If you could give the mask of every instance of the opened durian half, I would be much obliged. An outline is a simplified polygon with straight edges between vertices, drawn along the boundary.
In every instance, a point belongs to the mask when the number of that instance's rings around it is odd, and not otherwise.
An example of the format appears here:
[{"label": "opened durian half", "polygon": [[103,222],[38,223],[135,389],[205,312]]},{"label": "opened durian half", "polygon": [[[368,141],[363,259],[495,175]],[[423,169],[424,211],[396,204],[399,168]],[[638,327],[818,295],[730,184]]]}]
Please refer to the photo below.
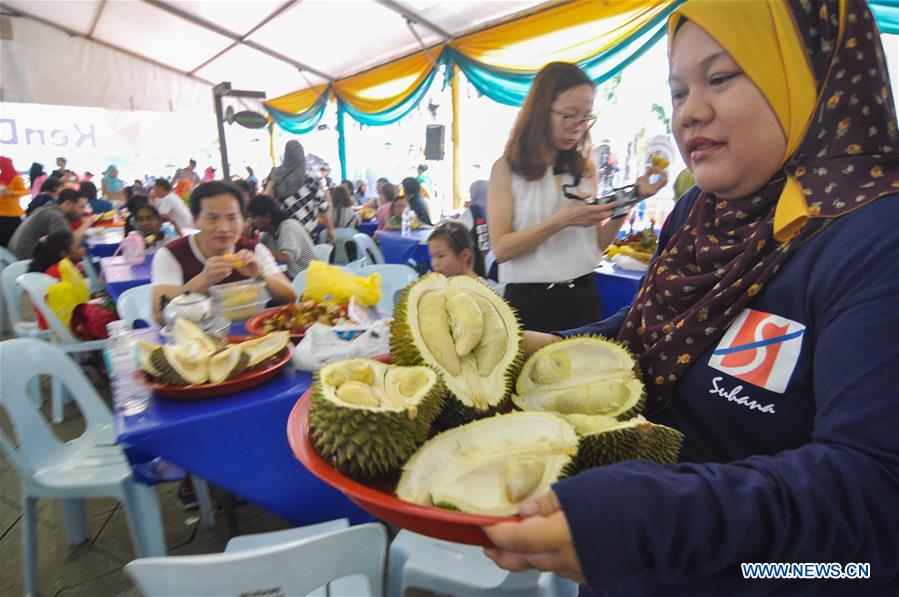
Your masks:
[{"label": "opened durian half", "polygon": [[235,345],[229,347],[213,356],[209,361],[209,377],[208,381],[211,383],[219,383],[235,377],[241,373],[247,368],[250,358],[239,346]]},{"label": "opened durian half", "polygon": [[280,353],[287,345],[290,339],[290,335],[288,331],[275,331],[261,337],[239,343],[233,346],[238,348],[248,357],[247,368],[255,367],[263,361]]},{"label": "opened durian half", "polygon": [[157,376],[163,383],[182,386],[202,384],[207,381],[209,373],[208,367],[209,355],[204,351],[198,350],[193,343],[184,345],[164,345],[154,350],[150,356],[149,362],[152,368],[158,372]]},{"label": "opened durian half", "polygon": [[368,359],[350,359],[328,363],[315,373],[312,388],[312,406],[310,415],[311,437],[316,450],[337,469],[350,476],[365,479],[385,477],[397,473],[402,465],[428,437],[433,422],[441,410],[445,389],[441,379],[432,368],[418,366],[408,367],[392,365]]},{"label": "opened durian half", "polygon": [[579,441],[573,426],[560,417],[549,413],[531,412],[517,412],[483,419],[441,433],[424,444],[406,463],[396,490],[397,497],[410,502],[487,515],[505,516],[517,514],[517,503],[546,494],[553,483],[573,470]]},{"label": "opened durian half", "polygon": [[394,362],[403,365],[425,365],[431,367],[442,376],[449,394],[439,427],[448,428],[494,414],[506,404],[521,358],[523,347],[521,328],[512,308],[487,286],[470,277],[458,276],[448,278],[438,273],[431,273],[405,289],[395,309],[391,332],[390,347]]},{"label": "opened durian half", "polygon": [[637,362],[628,351],[616,343],[598,337],[578,336],[548,344],[529,357],[522,368],[516,383],[516,392],[513,398],[515,405],[522,410],[550,411],[565,414],[602,415],[623,421],[641,414],[645,404],[644,386],[637,373]]}]

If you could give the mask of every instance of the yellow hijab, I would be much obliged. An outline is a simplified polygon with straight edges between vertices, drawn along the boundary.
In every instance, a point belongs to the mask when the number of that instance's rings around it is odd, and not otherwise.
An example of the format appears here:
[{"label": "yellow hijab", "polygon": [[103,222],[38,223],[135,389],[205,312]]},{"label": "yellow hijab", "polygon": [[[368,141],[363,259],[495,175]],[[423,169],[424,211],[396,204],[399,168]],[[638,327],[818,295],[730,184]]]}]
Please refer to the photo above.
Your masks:
[{"label": "yellow hijab", "polygon": [[[813,123],[817,105],[824,110],[849,107],[843,96],[848,94],[836,88],[825,104],[821,95],[830,87],[839,87],[837,79],[849,78],[844,74],[837,78],[841,61],[850,69],[855,66],[852,51],[865,45],[872,47],[870,31],[876,29],[872,22],[862,31],[870,17],[867,8],[856,3],[839,2],[839,14],[828,14],[828,5],[818,0],[690,0],[678,8],[669,20],[669,39],[673,39],[678,24],[684,17],[700,26],[724,48],[763,93],[779,121],[788,141],[783,158],[787,179],[777,203],[774,221],[774,238],[782,242],[797,235],[811,217],[836,217],[848,211],[838,207],[828,210],[806,198],[812,195],[808,183],[803,184],[801,177],[809,170],[800,163],[821,157],[819,149],[814,155],[796,155],[812,132],[823,135],[828,132],[821,119]],[[858,145],[846,144],[846,152],[834,147],[825,158],[859,155]],[[829,54],[829,59],[813,65],[806,48],[810,42],[820,44],[815,50],[820,54]],[[867,52],[867,67],[875,56],[883,63],[879,39],[874,39],[873,48]],[[847,38],[847,22],[851,29],[858,29],[858,35]],[[872,153],[880,153],[881,148],[867,142]],[[890,119],[895,137],[895,112]],[[837,128],[848,119],[836,119]],[[824,31],[829,25],[831,38]]]}]

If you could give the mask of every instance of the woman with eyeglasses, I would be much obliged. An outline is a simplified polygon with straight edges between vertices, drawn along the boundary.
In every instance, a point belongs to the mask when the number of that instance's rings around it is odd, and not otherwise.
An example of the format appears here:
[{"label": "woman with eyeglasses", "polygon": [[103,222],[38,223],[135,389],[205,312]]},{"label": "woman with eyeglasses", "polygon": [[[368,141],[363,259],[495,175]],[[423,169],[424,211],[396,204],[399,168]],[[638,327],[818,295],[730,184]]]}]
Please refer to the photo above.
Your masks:
[{"label": "woman with eyeglasses", "polygon": [[[601,318],[602,310],[593,272],[602,259],[602,250],[614,239],[623,219],[610,220],[612,205],[590,205],[582,199],[592,199],[596,192],[596,167],[588,158],[591,147],[588,131],[595,121],[593,114],[594,86],[586,74],[574,64],[555,62],[547,65],[537,75],[512,131],[503,156],[493,166],[489,184],[487,209],[490,241],[499,265],[499,281],[506,284],[505,298],[518,312],[526,329],[545,332],[581,326]],[[641,197],[650,197],[668,181],[662,172],[657,183],[650,185],[646,176],[638,181],[637,189]]]}]

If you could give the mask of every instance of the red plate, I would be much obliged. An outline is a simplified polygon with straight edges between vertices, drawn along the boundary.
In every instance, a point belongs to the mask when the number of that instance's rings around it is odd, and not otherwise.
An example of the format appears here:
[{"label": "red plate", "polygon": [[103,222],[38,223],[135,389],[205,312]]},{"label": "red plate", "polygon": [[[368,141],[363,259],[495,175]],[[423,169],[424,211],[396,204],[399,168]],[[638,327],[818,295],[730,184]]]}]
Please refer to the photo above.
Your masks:
[{"label": "red plate", "polygon": [[317,453],[311,441],[308,418],[311,402],[311,389],[302,395],[293,408],[288,420],[287,431],[289,442],[295,455],[302,464],[318,478],[344,493],[347,497],[369,513],[393,525],[435,538],[472,545],[492,546],[481,527],[503,522],[517,520],[517,517],[499,517],[471,514],[415,504],[401,500],[394,496],[394,484],[364,485],[345,476],[335,469]]},{"label": "red plate", "polygon": [[[284,305],[263,310],[246,321],[244,325],[245,330],[249,333],[258,336],[266,335],[269,332],[264,332],[262,329],[263,322],[273,316],[285,308]],[[304,336],[304,332],[292,332],[290,335],[291,340],[299,342]]]},{"label": "red plate", "polygon": [[[237,392],[257,386],[272,378],[290,359],[293,351],[293,345],[288,344],[281,352],[233,378],[217,384],[210,383],[190,386],[178,386],[153,382],[144,373],[139,371],[135,374],[138,379],[158,394],[169,398],[188,399],[208,398]],[[229,343],[237,343],[252,338],[249,336],[229,336]]]}]

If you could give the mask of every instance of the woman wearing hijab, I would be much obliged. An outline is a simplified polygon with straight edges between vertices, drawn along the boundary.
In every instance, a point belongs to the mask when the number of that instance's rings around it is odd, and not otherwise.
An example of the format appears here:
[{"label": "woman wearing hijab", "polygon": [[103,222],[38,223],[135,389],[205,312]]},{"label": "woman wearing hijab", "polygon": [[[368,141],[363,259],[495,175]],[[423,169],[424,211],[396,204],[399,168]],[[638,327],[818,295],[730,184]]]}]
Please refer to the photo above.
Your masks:
[{"label": "woman wearing hijab", "polygon": [[[803,0],[727,1],[683,3],[668,20],[674,132],[681,152],[698,185],[679,201],[663,229],[658,252],[631,307],[612,319],[578,330],[616,337],[638,356],[648,396],[647,416],[686,434],[679,465],[631,461],[589,470],[555,484],[551,493],[519,506],[525,520],[486,529],[497,548],[486,551],[503,568],[552,570],[588,585],[588,592],[631,595],[850,594],[897,594],[899,590],[899,445],[896,365],[899,361],[899,250],[895,230],[899,208],[899,169],[896,113],[877,27],[864,1]],[[863,579],[749,579],[741,562],[859,562],[871,565]],[[529,334],[530,349],[554,337]]]},{"label": "woman wearing hijab", "polygon": [[305,154],[302,146],[296,139],[286,142],[283,163],[273,171],[264,193],[275,200],[286,215],[299,221],[311,236],[318,225],[326,227],[328,242],[333,242],[333,226],[328,215],[328,203],[325,193],[313,178],[306,174]]},{"label": "woman wearing hijab", "polygon": [[48,174],[44,170],[43,165],[36,162],[33,162],[30,169],[29,177],[30,191],[32,198],[37,197],[41,191],[41,187],[44,181],[48,178]]},{"label": "woman wearing hijab", "polygon": [[3,156],[0,160],[0,246],[6,247],[10,239],[20,223],[24,212],[20,202],[20,197],[28,195],[29,191],[10,158]]},{"label": "woman wearing hijab", "polygon": [[122,204],[126,199],[124,191],[124,182],[118,178],[118,171],[116,165],[110,165],[103,173],[101,180],[101,194],[103,198],[113,202],[115,204]]}]

